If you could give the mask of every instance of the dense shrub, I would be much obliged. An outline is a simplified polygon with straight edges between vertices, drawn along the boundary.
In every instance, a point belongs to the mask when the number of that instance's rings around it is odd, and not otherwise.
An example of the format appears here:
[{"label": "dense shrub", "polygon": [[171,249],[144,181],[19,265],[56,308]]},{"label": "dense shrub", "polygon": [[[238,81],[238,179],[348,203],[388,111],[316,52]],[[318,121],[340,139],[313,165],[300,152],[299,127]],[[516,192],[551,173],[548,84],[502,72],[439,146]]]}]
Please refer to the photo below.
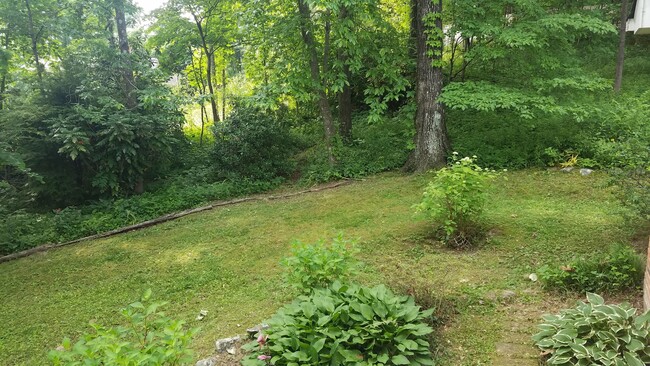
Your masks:
[{"label": "dense shrub", "polygon": [[650,124],[647,119],[650,114],[650,91],[641,97],[625,98],[614,102],[607,108],[603,109],[601,118],[597,121],[597,133],[594,140],[595,150],[595,157],[603,166],[608,167],[613,179],[612,183],[620,188],[617,192],[620,201],[644,219],[650,219]]},{"label": "dense shrub", "polygon": [[547,365],[615,365],[642,366],[650,363],[650,312],[640,316],[636,316],[636,310],[628,305],[605,305],[602,297],[591,293],[587,294],[588,303],[580,302],[575,308],[562,311],[559,315],[548,315],[544,317],[544,323],[539,325],[540,332],[533,336],[536,346],[540,348],[545,356]]},{"label": "dense shrub", "polygon": [[55,365],[73,366],[78,365],[152,366],[177,366],[190,364],[193,354],[189,347],[191,340],[198,329],[185,329],[184,322],[172,319],[164,315],[159,309],[164,303],[148,303],[151,294],[149,290],[143,297],[142,302],[134,302],[121,311],[125,321],[124,326],[106,327],[92,323],[93,331],[84,335],[73,345],[69,338],[64,339],[62,349],[51,351],[49,355],[50,361]]},{"label": "dense shrub", "polygon": [[322,182],[344,178],[358,178],[402,167],[407,159],[412,141],[413,126],[410,111],[406,108],[401,113],[392,118],[386,118],[370,125],[367,121],[367,115],[363,114],[356,115],[353,124],[353,141],[346,143],[340,140],[335,141],[334,150],[336,163],[333,167],[329,161],[325,148],[319,145],[304,154],[305,165],[302,180],[311,183]]},{"label": "dense shrub", "polygon": [[342,281],[346,280],[352,276],[355,272],[357,263],[353,256],[355,252],[352,242],[346,240],[340,235],[329,245],[325,245],[322,241],[315,244],[310,245],[297,242],[293,243],[292,256],[286,258],[281,262],[285,268],[286,278],[286,282],[302,293],[308,293],[313,291],[318,288],[325,288],[337,280]]},{"label": "dense shrub", "polygon": [[369,288],[353,285],[347,286],[336,282],[326,289],[318,289],[308,296],[301,296],[292,303],[280,309],[269,321],[270,329],[255,342],[250,343],[246,348],[253,352],[241,363],[246,366],[271,364],[279,366],[290,365],[433,365],[426,336],[433,330],[422,321],[432,313],[432,310],[422,312],[414,303],[412,298],[397,296],[382,285],[373,288]]},{"label": "dense shrub", "polygon": [[459,159],[454,151],[450,165],[437,171],[434,180],[429,183],[424,192],[422,202],[415,206],[416,210],[424,214],[442,226],[445,234],[444,239],[447,244],[453,247],[460,248],[472,245],[482,234],[481,219],[488,182],[496,177],[497,173],[492,170],[484,169],[477,165],[475,161],[476,157],[471,158],[467,157]]},{"label": "dense shrub", "polygon": [[532,167],[544,167],[562,161],[561,157],[548,153],[557,152],[561,154],[567,151],[575,151],[585,157],[590,157],[583,134],[585,124],[562,117],[541,116],[534,119],[523,119],[515,113],[509,113],[505,111],[491,112],[481,112],[449,110],[447,126],[454,150],[463,156],[475,154],[481,157],[482,164],[487,167],[517,169]]},{"label": "dense shrub", "polygon": [[600,254],[589,259],[579,259],[561,267],[543,266],[538,271],[540,279],[545,288],[552,290],[567,290],[581,292],[587,291],[592,292],[611,292],[637,288],[642,284],[644,269],[643,260],[633,249],[622,245],[616,245],[607,253]]},{"label": "dense shrub", "polygon": [[214,149],[212,159],[218,176],[225,178],[244,178],[256,180],[270,180],[279,176],[288,176],[294,171],[295,165],[291,158],[296,151],[296,140],[292,135],[287,125],[283,123],[273,112],[262,110],[240,101],[236,106],[232,114],[222,123],[218,123],[213,127],[214,139]]}]

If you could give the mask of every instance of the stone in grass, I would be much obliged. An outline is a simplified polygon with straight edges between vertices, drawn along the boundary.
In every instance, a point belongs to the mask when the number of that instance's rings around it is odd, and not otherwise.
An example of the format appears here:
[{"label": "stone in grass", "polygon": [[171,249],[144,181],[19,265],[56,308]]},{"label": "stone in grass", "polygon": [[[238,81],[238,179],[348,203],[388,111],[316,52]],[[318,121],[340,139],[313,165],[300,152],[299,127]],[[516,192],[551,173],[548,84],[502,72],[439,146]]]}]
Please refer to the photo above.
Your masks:
[{"label": "stone in grass", "polygon": [[560,169],[561,172],[568,173],[572,171],[573,171],[574,167],[570,166],[568,167],[567,167]]},{"label": "stone in grass", "polygon": [[222,353],[231,351],[235,347],[236,343],[240,341],[240,337],[239,336],[235,336],[235,337],[220,339],[215,342],[216,350],[218,353]]},{"label": "stone in grass", "polygon": [[265,330],[269,328],[269,325],[263,323],[247,329],[247,333],[250,339],[255,339],[261,331]]},{"label": "stone in grass", "polygon": [[593,170],[592,169],[582,168],[581,170],[580,168],[580,173],[582,176],[586,176],[592,174],[593,172]]},{"label": "stone in grass", "polygon": [[216,366],[217,364],[216,360],[212,358],[208,358],[208,359],[199,360],[195,365],[196,366]]},{"label": "stone in grass", "polygon": [[496,302],[498,301],[503,302],[507,302],[513,300],[516,295],[517,294],[513,291],[509,290],[505,290],[497,291],[494,290],[487,292],[484,297],[487,300],[492,302]]}]

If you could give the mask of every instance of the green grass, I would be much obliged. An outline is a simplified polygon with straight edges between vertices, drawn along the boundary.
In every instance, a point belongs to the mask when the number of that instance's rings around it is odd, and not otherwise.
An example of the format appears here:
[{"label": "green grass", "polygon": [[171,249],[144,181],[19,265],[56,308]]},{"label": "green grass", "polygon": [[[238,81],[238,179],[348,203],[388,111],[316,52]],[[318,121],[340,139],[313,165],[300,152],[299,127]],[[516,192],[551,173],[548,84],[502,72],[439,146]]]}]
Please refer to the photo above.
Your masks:
[{"label": "green grass", "polygon": [[[557,309],[576,298],[546,294],[524,277],[544,263],[560,263],[573,255],[585,255],[606,249],[608,243],[630,242],[635,231],[621,219],[623,210],[604,186],[605,177],[597,173],[588,177],[547,171],[522,171],[507,174],[507,180],[499,180],[491,191],[486,214],[492,231],[490,240],[479,250],[462,253],[447,250],[431,238],[431,223],[414,219],[411,206],[417,202],[429,177],[385,174],[336,189],[279,201],[256,202],[226,207],[143,230],[101,240],[79,244],[0,265],[0,325],[0,365],[43,364],[48,350],[56,347],[64,336],[77,337],[88,329],[88,321],[92,319],[104,324],[113,324],[119,321],[118,309],[138,298],[148,287],[153,289],[154,299],[169,301],[166,313],[202,328],[194,347],[199,357],[209,355],[217,338],[244,332],[245,328],[264,320],[292,297],[283,286],[279,260],[289,254],[292,240],[311,242],[344,232],[347,237],[359,238],[360,258],[366,263],[358,280],[370,284],[384,282],[390,284],[415,279],[434,288],[436,293],[456,304],[456,315],[441,330],[442,343],[445,347],[442,364],[465,365],[490,364],[495,357],[495,345],[507,335],[512,312],[526,312],[519,320],[533,327],[540,311]],[[486,291],[511,288],[519,293],[514,303],[506,305],[487,303],[481,300]],[[203,322],[193,320],[201,309],[209,310]]]}]

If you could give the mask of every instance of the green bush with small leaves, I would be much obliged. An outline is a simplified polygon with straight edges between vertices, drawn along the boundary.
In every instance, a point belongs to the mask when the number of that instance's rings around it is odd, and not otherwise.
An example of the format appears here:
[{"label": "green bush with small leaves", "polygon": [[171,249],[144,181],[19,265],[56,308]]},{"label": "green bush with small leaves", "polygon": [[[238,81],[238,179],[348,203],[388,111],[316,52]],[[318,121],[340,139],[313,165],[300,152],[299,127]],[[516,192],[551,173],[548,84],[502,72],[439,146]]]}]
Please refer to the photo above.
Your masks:
[{"label": "green bush with small leaves", "polygon": [[327,245],[321,241],[314,244],[306,244],[299,242],[294,242],[292,250],[292,256],[283,259],[281,263],[285,268],[285,278],[287,283],[302,293],[308,293],[317,288],[324,288],[328,286],[336,280],[344,281],[352,276],[356,271],[358,264],[353,255],[356,253],[353,242],[344,239],[341,234],[333,240],[331,244]]},{"label": "green bush with small leaves", "polygon": [[337,281],[328,288],[315,290],[312,294],[300,296],[292,303],[280,309],[268,322],[270,328],[255,341],[243,347],[251,352],[241,363],[245,366],[259,366],[271,364],[276,366],[319,365],[433,365],[427,337],[433,330],[425,324],[425,319],[430,316],[433,310],[422,311],[414,303],[414,298],[395,295],[383,285],[371,288],[354,285],[344,285]]},{"label": "green bush with small leaves", "polygon": [[643,366],[650,363],[650,312],[637,316],[637,310],[626,304],[618,305],[606,305],[602,297],[592,293],[587,293],[588,303],[580,302],[575,308],[562,311],[559,315],[548,315],[543,317],[544,322],[539,325],[540,332],[532,336],[536,346],[540,348],[545,358],[545,364],[563,366],[575,365],[582,366],[598,365],[615,366]]},{"label": "green bush with small leaves", "polygon": [[148,303],[152,292],[148,290],[143,296],[141,301],[130,304],[121,312],[127,324],[115,327],[106,327],[96,324],[91,324],[93,332],[85,334],[73,345],[68,337],[63,340],[62,349],[53,350],[49,354],[49,358],[53,365],[70,366],[82,365],[87,366],[111,365],[116,366],[177,366],[190,364],[193,358],[193,354],[189,347],[191,340],[198,329],[186,329],[184,322],[172,319],[159,310],[165,303]]},{"label": "green bush with small leaves", "polygon": [[425,189],[421,203],[415,206],[417,212],[422,213],[442,225],[445,235],[445,242],[452,247],[466,247],[471,245],[482,232],[480,222],[486,198],[486,191],[489,181],[494,179],[498,175],[495,171],[482,168],[476,163],[476,156],[471,157],[458,158],[457,153],[453,153],[450,165],[439,170]]},{"label": "green bush with small leaves", "polygon": [[643,281],[644,265],[642,258],[632,248],[622,245],[615,245],[607,252],[588,259],[579,259],[561,267],[543,266],[538,271],[540,281],[547,290],[566,290],[580,292],[616,292],[640,287]]}]

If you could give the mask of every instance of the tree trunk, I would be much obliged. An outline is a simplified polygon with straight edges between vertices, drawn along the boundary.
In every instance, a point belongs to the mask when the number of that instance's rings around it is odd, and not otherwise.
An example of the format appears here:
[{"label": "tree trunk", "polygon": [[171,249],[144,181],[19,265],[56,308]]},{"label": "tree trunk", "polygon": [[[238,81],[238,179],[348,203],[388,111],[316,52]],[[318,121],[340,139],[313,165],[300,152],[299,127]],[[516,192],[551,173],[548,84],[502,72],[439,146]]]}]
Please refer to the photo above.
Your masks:
[{"label": "tree trunk", "polygon": [[203,103],[200,103],[201,122],[200,142],[200,146],[204,145],[203,144],[204,128],[205,124],[205,120],[204,115],[205,107]]},{"label": "tree trunk", "polygon": [[[339,117],[340,127],[339,131],[343,140],[348,143],[352,141],[352,113],[353,109],[352,102],[352,89],[351,87],[352,77],[348,62],[347,56],[344,51],[339,50],[338,55],[339,62],[343,65],[343,70],[347,83],[345,83],[341,92],[338,97],[339,107]],[[343,21],[347,19],[348,15],[347,7],[342,6],[339,15],[339,20]]]},{"label": "tree trunk", "polygon": [[[341,92],[338,97],[339,103],[340,134],[344,141],[348,142],[348,143],[352,141],[352,114],[353,110],[352,99],[352,89],[350,84],[349,84],[345,84]],[[341,56],[340,59],[344,63],[343,70],[349,83],[351,82],[351,73],[349,67],[345,62],[346,62],[345,56]]]},{"label": "tree trunk", "polygon": [[30,36],[31,44],[32,54],[34,58],[39,86],[41,93],[45,92],[44,91],[43,82],[43,66],[40,61],[38,46],[38,39],[44,27],[41,27],[37,33],[34,28],[33,16],[30,2],[29,0],[25,0],[28,18],[28,31]]},{"label": "tree trunk", "polygon": [[[416,98],[417,110],[415,119],[416,135],[414,139],[415,149],[407,164],[406,168],[413,171],[420,172],[434,168],[438,168],[446,164],[446,155],[449,145],[444,118],[444,107],[438,100],[443,88],[442,55],[442,22],[440,16],[442,9],[442,0],[433,1],[429,0],[415,0],[416,9],[417,45],[417,61]],[[435,29],[427,29],[426,20],[433,16],[435,17]],[[430,43],[435,45],[433,49],[429,49]],[[439,39],[428,39],[433,36]]]},{"label": "tree trunk", "polygon": [[227,88],[226,79],[226,69],[225,66],[222,72],[222,120],[225,120],[226,116],[226,86]]},{"label": "tree trunk", "polygon": [[212,109],[213,121],[215,123],[219,121],[219,117],[216,99],[215,98],[213,83],[214,59],[214,50],[211,50],[207,43],[207,36],[205,32],[201,21],[196,14],[192,14],[200,36],[202,48],[207,58],[207,63],[206,76],[208,88],[210,95],[211,111]]},{"label": "tree trunk", "polygon": [[137,107],[137,101],[134,92],[135,85],[133,72],[130,60],[130,49],[128,39],[124,8],[124,0],[114,0],[113,3],[115,11],[115,19],[117,28],[119,48],[122,56],[123,65],[121,66],[122,70],[123,88],[127,108],[134,109]]},{"label": "tree trunk", "polygon": [[297,0],[300,19],[300,29],[303,40],[309,52],[311,77],[317,89],[318,103],[324,126],[326,149],[327,147],[329,161],[332,166],[335,162],[332,146],[335,131],[333,117],[326,92],[323,87],[321,77],[317,51],[313,35],[313,27],[311,23],[311,12],[307,3],[303,0]]},{"label": "tree trunk", "polygon": [[613,88],[616,93],[620,92],[622,86],[624,65],[625,48],[626,30],[626,26],[628,15],[628,0],[622,0],[621,3],[620,21],[619,28],[619,41],[616,65],[615,79]]},{"label": "tree trunk", "polygon": [[[2,77],[0,81],[0,110],[4,109],[4,105],[7,79],[8,68],[8,64],[6,69],[5,69],[2,75]],[[5,30],[4,39],[4,48],[5,52],[7,52],[9,47],[9,30],[7,29]]]}]

